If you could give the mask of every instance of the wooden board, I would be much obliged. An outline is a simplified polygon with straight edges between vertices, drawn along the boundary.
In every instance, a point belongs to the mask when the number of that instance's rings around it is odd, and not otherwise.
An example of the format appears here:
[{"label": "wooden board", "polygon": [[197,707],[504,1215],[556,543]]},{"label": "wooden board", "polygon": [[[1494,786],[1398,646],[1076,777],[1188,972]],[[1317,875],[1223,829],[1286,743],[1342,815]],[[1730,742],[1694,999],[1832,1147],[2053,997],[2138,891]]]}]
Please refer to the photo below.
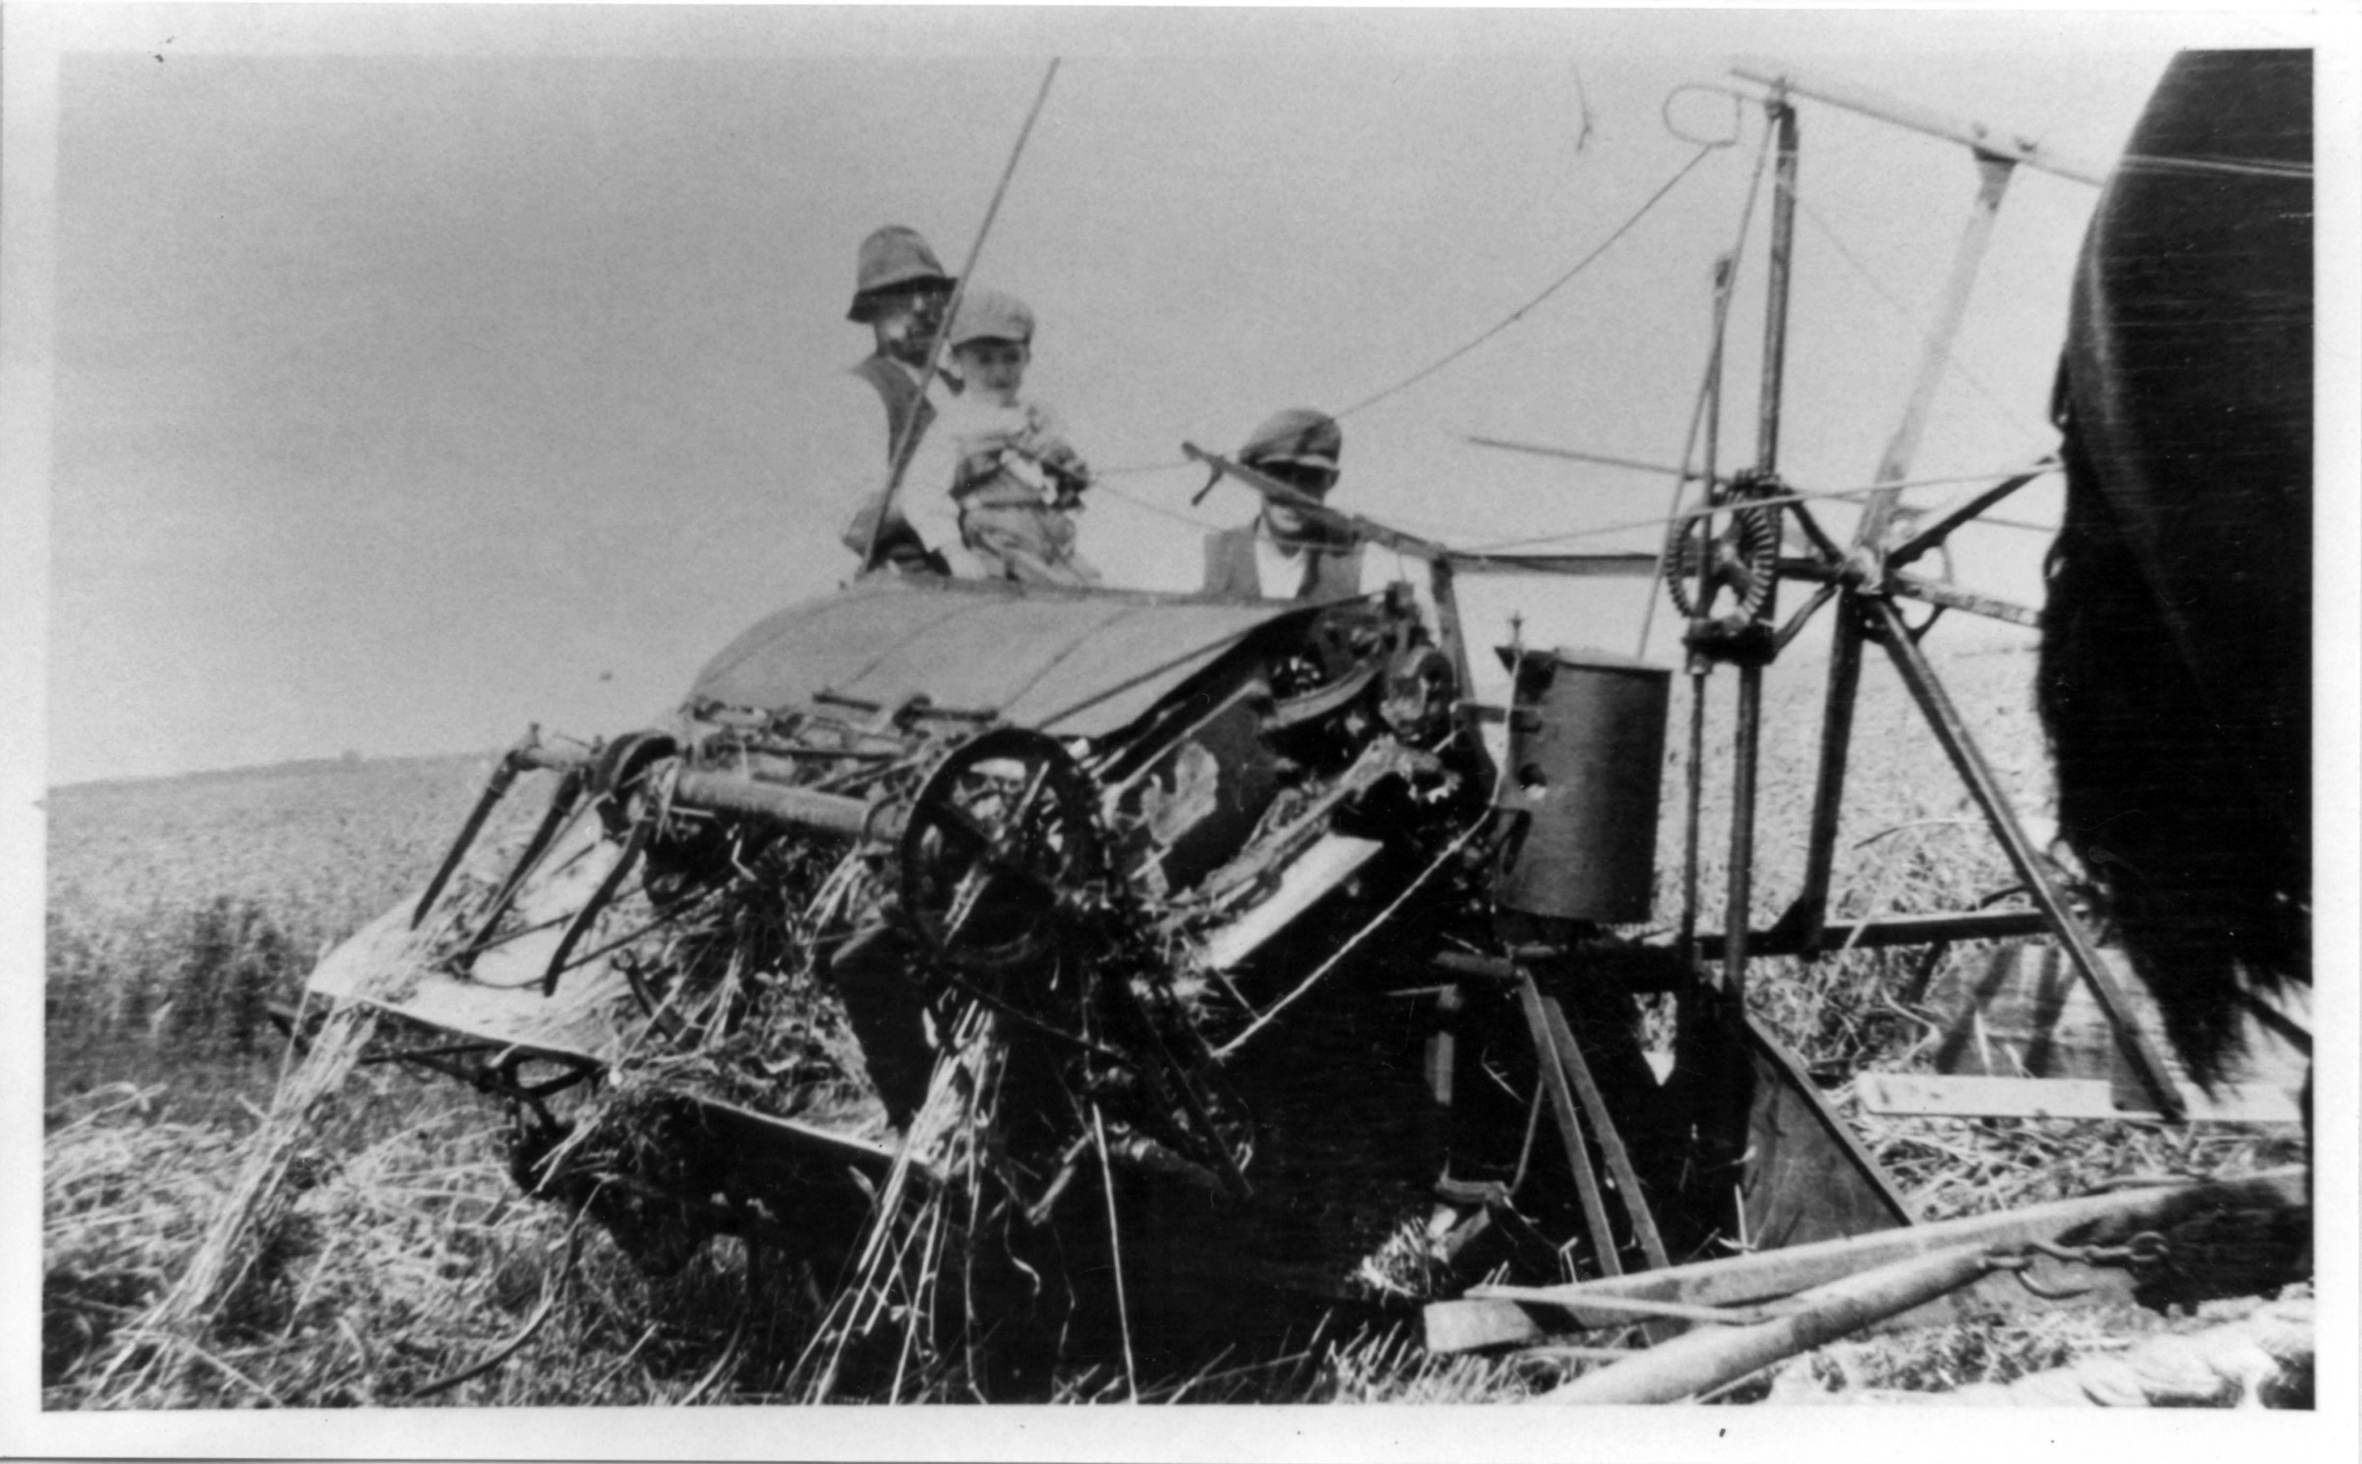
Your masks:
[{"label": "wooden board", "polygon": [[1912,1224],[1910,1208],[1841,1118],[1825,1102],[1801,1066],[1758,1020],[1747,1018],[1748,1057],[1753,1087],[1748,1120],[1748,1156],[1742,1188],[1747,1244],[1760,1249],[1778,1249]]},{"label": "wooden board", "polygon": [[[1962,960],[1937,977],[1911,1004],[1932,1011],[1945,1025],[1933,1059],[1938,1074],[1967,1077],[2111,1079],[2123,1087],[2130,1081],[2104,1009],[2053,941],[2026,941],[1997,946],[1973,963]],[[2234,1083],[2295,1088],[2303,1083],[2308,1053],[2273,1029],[2276,1024],[2251,1019],[2244,1028],[2244,1051],[2227,1076]],[[2140,1030],[2166,1059],[2177,1083],[2185,1077],[2171,1058],[2160,1011],[2119,947],[2101,946],[2098,953],[2131,1007]],[[2294,987],[2271,1004],[2285,1024],[2310,1030],[2309,992]],[[2127,1091],[2135,1106],[2146,1107],[2145,1095]]]},{"label": "wooden board", "polygon": [[[2023,1078],[1905,1074],[1863,1074],[1856,1079],[1856,1092],[1867,1111],[1886,1115],[2084,1119],[2161,1119],[2155,1110],[2118,1108],[2116,1086],[2109,1079]],[[2212,1097],[2188,1084],[2183,1093],[2189,1120],[2296,1126],[2302,1121],[2295,1091],[2261,1084],[2228,1086]]]}]

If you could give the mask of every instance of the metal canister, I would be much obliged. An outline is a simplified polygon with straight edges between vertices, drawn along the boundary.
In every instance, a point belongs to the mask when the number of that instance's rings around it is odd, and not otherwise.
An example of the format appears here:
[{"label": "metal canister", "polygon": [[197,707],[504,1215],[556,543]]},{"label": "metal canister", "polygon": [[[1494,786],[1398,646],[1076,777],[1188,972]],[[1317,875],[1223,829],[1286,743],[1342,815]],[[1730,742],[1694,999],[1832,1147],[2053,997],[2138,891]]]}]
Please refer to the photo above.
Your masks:
[{"label": "metal canister", "polygon": [[1532,915],[1616,925],[1650,918],[1661,773],[1671,670],[1598,649],[1560,648],[1526,651],[1513,671],[1515,690],[1501,807],[1519,818],[1494,873],[1494,897],[1499,906]]}]

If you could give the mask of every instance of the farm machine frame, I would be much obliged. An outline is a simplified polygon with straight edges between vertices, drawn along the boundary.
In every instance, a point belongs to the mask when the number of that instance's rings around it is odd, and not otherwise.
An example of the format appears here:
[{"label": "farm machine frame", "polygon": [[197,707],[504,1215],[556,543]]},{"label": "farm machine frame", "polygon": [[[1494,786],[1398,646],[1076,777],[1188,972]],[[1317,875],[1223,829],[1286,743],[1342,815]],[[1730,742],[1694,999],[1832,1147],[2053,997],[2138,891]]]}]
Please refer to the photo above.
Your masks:
[{"label": "farm machine frame", "polygon": [[[711,662],[668,724],[589,745],[532,735],[508,752],[423,895],[386,915],[324,961],[310,991],[380,1012],[380,1054],[497,1093],[514,1110],[519,1183],[582,1204],[649,1265],[677,1264],[710,1234],[730,1231],[882,1292],[925,1196],[960,1193],[970,1237],[993,1216],[995,1308],[1086,1297],[1107,1273],[1135,1313],[1241,1283],[1334,1301],[1427,1302],[1431,1347],[1495,1345],[1571,1328],[1642,1325],[1651,1339],[1885,1267],[1909,1271],[1876,1306],[1889,1314],[1985,1277],[2038,1242],[2088,1245],[2233,1206],[2300,1206],[2301,1177],[2103,1197],[2076,1210],[1925,1227],[1800,1066],[1747,1008],[1751,962],[1864,947],[2051,936],[2110,1016],[2130,1108],[2179,1119],[2189,1103],[1919,645],[1950,612],[2034,624],[2032,613],[1912,572],[1954,532],[2048,469],[2038,463],[1902,530],[1896,504],[2009,178],[2019,166],[2100,179],[2034,144],[1773,69],[1740,68],[1765,90],[1777,170],[1753,459],[1677,516],[1663,554],[1471,554],[1329,509],[1242,464],[1189,448],[1212,471],[1424,563],[1434,625],[1405,591],[1315,605],[870,576],[761,622]],[[1866,112],[1970,147],[1979,183],[1914,388],[1849,543],[1836,540],[1780,474],[1779,442],[1800,96]],[[2026,898],[2017,908],[1836,921],[1830,882],[1858,682],[1868,647],[1885,653],[1998,840]],[[1678,919],[1651,928],[1671,670],[1600,652],[1507,646],[1508,705],[1480,705],[1456,582],[1491,573],[1661,576],[1683,615],[1691,713]],[[1783,916],[1752,926],[1762,672],[1824,610],[1834,623],[1804,879]],[[1737,681],[1723,928],[1702,928],[1699,833],[1707,681],[1727,670]],[[539,818],[493,838],[496,810],[521,781],[548,785]],[[1640,1001],[1671,998],[1670,1068],[1639,1043]]]}]

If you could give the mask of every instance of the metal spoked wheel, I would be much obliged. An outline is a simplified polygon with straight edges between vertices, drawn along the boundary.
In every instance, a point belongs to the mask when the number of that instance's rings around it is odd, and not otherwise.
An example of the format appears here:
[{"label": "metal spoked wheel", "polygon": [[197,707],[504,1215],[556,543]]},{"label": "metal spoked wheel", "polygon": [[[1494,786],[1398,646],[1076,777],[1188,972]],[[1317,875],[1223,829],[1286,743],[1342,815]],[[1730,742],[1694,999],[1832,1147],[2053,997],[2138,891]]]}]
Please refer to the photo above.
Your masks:
[{"label": "metal spoked wheel", "polygon": [[971,971],[1001,971],[1028,962],[1050,949],[1061,914],[1096,882],[1103,867],[1092,786],[1063,747],[1047,735],[1015,727],[982,732],[950,753],[920,787],[898,847],[903,912],[927,947],[950,966]]}]

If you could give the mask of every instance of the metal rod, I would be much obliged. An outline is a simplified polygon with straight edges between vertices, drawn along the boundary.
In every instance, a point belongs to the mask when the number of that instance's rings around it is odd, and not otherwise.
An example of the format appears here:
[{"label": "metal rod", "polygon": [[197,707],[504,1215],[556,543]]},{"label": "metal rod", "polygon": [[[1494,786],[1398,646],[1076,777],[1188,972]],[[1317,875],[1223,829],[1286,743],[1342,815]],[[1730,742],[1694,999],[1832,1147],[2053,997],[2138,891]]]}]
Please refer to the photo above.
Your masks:
[{"label": "metal rod", "polygon": [[1972,120],[1959,119],[1847,83],[1805,73],[1771,60],[1744,58],[1731,65],[1733,75],[1968,147],[1976,151],[2096,187],[2104,185],[2109,167],[2063,153],[2032,138]]},{"label": "metal rod", "polygon": [[[1768,478],[1776,475],[1783,394],[1788,305],[1792,270],[1799,130],[1794,109],[1776,98],[1770,105],[1778,137],[1767,287],[1765,337],[1758,412],[1757,470]],[[1732,1004],[1727,1010],[1743,1011],[1752,903],[1753,855],[1762,716],[1762,667],[1756,663],[1740,666],[1735,734],[1729,862],[1726,883],[1726,930],[1730,932],[1724,955],[1724,993]],[[1777,580],[1773,591],[1757,613],[1759,620],[1772,614]]]},{"label": "metal rod", "polygon": [[1464,440],[1471,444],[1519,453],[1624,468],[1677,477],[1682,481],[1716,481],[1709,470],[1681,469],[1666,465],[1612,455],[1561,447],[1507,440],[1476,434],[1464,434]]},{"label": "metal rod", "polygon": [[2021,881],[2044,914],[2075,967],[2091,987],[2111,1021],[2115,1041],[2160,1113],[2177,1122],[2186,1117],[2186,1107],[2165,1063],[2138,1024],[2128,1000],[2105,969],[2094,942],[2071,911],[2048,867],[2019,823],[2006,792],[1985,761],[1968,728],[1893,605],[1872,600],[1878,637],[1988,822]]},{"label": "metal rod", "polygon": [[414,908],[410,924],[414,930],[423,920],[456,869],[495,805],[504,797],[521,768],[513,750],[499,761],[454,842]]},{"label": "metal rod", "polygon": [[587,780],[587,770],[575,769],[564,773],[542,818],[495,897],[481,917],[477,932],[453,959],[459,970],[467,970],[477,955],[491,939],[496,928],[523,887],[524,881],[545,855],[553,839],[572,812]]},{"label": "metal rod", "polygon": [[1796,111],[1781,100],[1769,104],[1778,131],[1770,251],[1766,285],[1766,321],[1758,415],[1757,468],[1767,476],[1776,469],[1783,398],[1788,306],[1793,262],[1799,144]]},{"label": "metal rod", "polygon": [[1866,501],[1855,538],[1856,549],[1875,557],[1884,554],[1884,539],[1902,483],[1907,477],[1945,374],[2013,172],[2013,163],[2003,159],[1978,156],[1978,191],[1954,255],[1934,322],[1925,335],[1905,411],[1873,477],[1881,489]]},{"label": "metal rod", "polygon": [[1946,609],[1953,609],[2031,629],[2039,629],[2042,621],[2038,612],[2013,603],[1946,584],[1898,576],[1890,586],[1893,596],[1920,601]]},{"label": "metal rod", "polygon": [[684,771],[679,774],[672,797],[676,805],[748,816],[793,827],[858,838],[872,831],[888,839],[900,833],[897,811],[873,812],[873,804],[863,799],[762,782],[729,773]]},{"label": "metal rod", "polygon": [[[2040,910],[2008,910],[1883,917],[1858,921],[1824,922],[1815,950],[1942,944],[1950,941],[1998,939],[2041,934],[2049,930],[2047,920]],[[1761,955],[1803,954],[1807,947],[1790,919],[1783,919],[1778,925],[1752,934],[1752,948]],[[1694,936],[1701,959],[1717,959],[1726,943],[1721,932],[1707,932]]]},{"label": "metal rod", "polygon": [[1893,547],[1885,557],[1889,569],[1898,569],[1942,545],[1954,529],[1982,515],[1984,510],[2001,501],[2023,487],[2057,469],[2058,458],[2049,456],[2020,473],[2010,475],[1998,484],[1970,495],[1942,513],[1906,541]]},{"label": "metal rod", "polygon": [[1806,839],[1806,864],[1798,895],[1782,925],[1793,925],[1803,950],[1820,950],[1845,781],[1862,659],[1862,621],[1858,598],[1849,586],[1841,591],[1832,634],[1812,812]]}]

